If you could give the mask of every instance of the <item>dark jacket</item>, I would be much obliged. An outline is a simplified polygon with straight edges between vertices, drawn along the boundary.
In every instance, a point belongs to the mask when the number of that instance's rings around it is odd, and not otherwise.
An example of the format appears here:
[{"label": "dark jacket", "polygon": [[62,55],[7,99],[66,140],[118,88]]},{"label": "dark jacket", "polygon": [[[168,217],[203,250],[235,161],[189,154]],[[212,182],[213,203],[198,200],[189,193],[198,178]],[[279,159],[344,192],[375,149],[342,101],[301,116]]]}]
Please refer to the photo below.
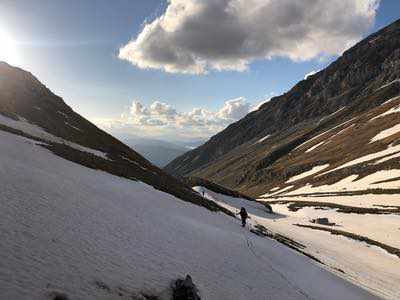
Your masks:
[{"label": "dark jacket", "polygon": [[240,215],[242,219],[246,219],[248,218],[248,214],[246,210],[243,208],[242,208],[239,213],[239,215]]}]

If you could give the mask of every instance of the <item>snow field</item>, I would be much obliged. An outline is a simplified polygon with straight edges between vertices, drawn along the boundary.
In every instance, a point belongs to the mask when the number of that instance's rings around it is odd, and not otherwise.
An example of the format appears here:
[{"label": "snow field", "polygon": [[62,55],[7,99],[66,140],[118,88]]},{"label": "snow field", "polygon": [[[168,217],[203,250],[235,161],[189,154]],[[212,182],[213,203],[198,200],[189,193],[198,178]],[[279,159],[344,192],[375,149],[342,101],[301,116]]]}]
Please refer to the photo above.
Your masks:
[{"label": "snow field", "polygon": [[[305,207],[295,212],[289,210],[286,204],[274,205],[274,210],[285,215],[301,218],[305,222],[318,218],[328,218],[330,222],[336,223],[338,226],[333,228],[350,232],[355,233],[386,244],[400,249],[400,231],[398,227],[400,223],[400,214],[383,215],[372,214],[338,213],[336,209],[325,209],[323,210],[312,207]],[[313,197],[312,201],[316,201]]]},{"label": "snow field", "polygon": [[[307,247],[304,251],[318,258],[325,263],[325,267],[335,272],[339,275],[387,299],[398,299],[399,293],[395,283],[400,279],[400,275],[397,268],[400,267],[400,259],[376,247],[369,247],[363,243],[339,236],[335,236],[325,232],[316,231],[295,226],[292,224],[301,223],[309,224],[309,217],[295,216],[294,213],[288,214],[287,209],[282,209],[283,205],[273,205],[277,213],[273,215],[266,213],[265,208],[262,204],[248,201],[244,199],[233,198],[213,192],[203,187],[195,187],[194,189],[201,193],[204,191],[207,198],[216,202],[233,212],[238,212],[241,206],[245,207],[251,218],[249,221],[250,225],[261,224],[274,232],[279,233],[301,243]],[[328,292],[320,298],[317,297],[312,299],[325,299],[330,296]],[[338,293],[336,299],[352,299],[348,296],[344,296],[344,298],[340,298]],[[337,269],[343,269],[345,273],[338,272]]]},{"label": "snow field", "polygon": [[[124,291],[124,298],[143,292],[160,295],[162,299],[168,299],[170,282],[178,277],[190,274],[199,288],[203,299],[345,299],[376,299],[372,295],[320,268],[308,259],[273,241],[255,236],[239,226],[239,222],[221,213],[213,213],[203,208],[182,201],[144,184],[113,176],[104,172],[92,170],[60,158],[28,139],[0,131],[0,173],[2,178],[0,192],[0,252],[2,259],[0,263],[0,299],[42,299],[55,290],[64,292],[72,299],[125,299],[112,292],[119,289]],[[95,281],[104,283],[110,287],[109,291],[99,288]]]}]

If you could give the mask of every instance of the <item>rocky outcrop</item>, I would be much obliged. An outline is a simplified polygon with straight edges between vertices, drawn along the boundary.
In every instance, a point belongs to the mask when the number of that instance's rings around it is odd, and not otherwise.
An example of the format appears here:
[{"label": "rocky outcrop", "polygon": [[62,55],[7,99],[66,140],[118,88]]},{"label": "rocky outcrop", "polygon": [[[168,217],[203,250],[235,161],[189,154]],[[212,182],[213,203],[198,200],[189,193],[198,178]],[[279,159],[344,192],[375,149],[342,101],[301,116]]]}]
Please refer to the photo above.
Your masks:
[{"label": "rocky outcrop", "polygon": [[317,219],[313,219],[312,218],[311,223],[313,223],[326,226],[335,226],[336,224],[331,222],[330,223],[328,218],[315,218]]},{"label": "rocky outcrop", "polygon": [[173,300],[201,300],[201,299],[199,295],[198,290],[192,279],[190,275],[187,275],[185,279],[179,279],[174,282],[172,286],[173,292]]}]

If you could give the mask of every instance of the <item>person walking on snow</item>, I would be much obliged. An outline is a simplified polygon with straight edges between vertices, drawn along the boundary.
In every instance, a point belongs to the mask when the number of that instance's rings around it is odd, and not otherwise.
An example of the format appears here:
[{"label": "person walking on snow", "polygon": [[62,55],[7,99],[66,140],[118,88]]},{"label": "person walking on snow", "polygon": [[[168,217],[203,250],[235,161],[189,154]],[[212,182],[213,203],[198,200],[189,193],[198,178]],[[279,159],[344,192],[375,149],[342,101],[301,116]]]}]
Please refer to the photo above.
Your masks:
[{"label": "person walking on snow", "polygon": [[242,227],[245,227],[246,223],[246,219],[249,218],[248,214],[245,208],[243,207],[241,207],[241,209],[239,213],[236,214],[239,215],[240,215],[242,223]]}]

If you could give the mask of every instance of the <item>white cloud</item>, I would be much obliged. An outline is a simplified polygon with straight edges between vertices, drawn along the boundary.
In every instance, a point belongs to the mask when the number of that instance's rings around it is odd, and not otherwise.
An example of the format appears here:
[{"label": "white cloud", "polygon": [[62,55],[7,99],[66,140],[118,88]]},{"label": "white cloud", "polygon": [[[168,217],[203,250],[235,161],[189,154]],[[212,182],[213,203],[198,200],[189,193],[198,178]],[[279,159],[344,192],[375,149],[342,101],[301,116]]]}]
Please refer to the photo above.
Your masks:
[{"label": "white cloud", "polygon": [[231,70],[244,71],[254,59],[268,59],[275,56],[287,57],[295,61],[307,60],[320,57],[339,54],[359,40],[373,23],[380,0],[212,0],[170,0],[164,14],[145,25],[139,35],[120,49],[119,57],[128,61],[140,68],[160,69],[172,73],[182,73],[201,74],[211,70]]},{"label": "white cloud", "polygon": [[130,108],[130,113],[133,115],[148,115],[149,113],[147,109],[138,101],[134,100]]},{"label": "white cloud", "polygon": [[241,97],[242,98],[233,99],[225,102],[222,108],[217,112],[216,116],[224,120],[237,120],[241,118],[247,114],[250,110],[250,108],[251,104],[247,103],[245,99]]},{"label": "white cloud", "polygon": [[176,138],[194,137],[207,138],[223,129],[230,124],[242,118],[250,112],[255,110],[259,105],[251,105],[245,98],[241,97],[235,99],[229,100],[224,103],[221,108],[216,111],[212,111],[202,108],[195,108],[189,112],[179,112],[168,104],[160,101],[153,102],[150,106],[146,107],[140,102],[136,100],[133,101],[129,109],[122,113],[121,117],[117,119],[112,119],[92,120],[98,125],[104,129],[113,133],[120,133],[162,137],[172,136]]},{"label": "white cloud", "polygon": [[151,112],[156,115],[168,117],[173,117],[178,114],[177,113],[175,109],[174,109],[169,105],[165,103],[157,101],[155,101],[152,105],[151,103],[150,110]]}]

